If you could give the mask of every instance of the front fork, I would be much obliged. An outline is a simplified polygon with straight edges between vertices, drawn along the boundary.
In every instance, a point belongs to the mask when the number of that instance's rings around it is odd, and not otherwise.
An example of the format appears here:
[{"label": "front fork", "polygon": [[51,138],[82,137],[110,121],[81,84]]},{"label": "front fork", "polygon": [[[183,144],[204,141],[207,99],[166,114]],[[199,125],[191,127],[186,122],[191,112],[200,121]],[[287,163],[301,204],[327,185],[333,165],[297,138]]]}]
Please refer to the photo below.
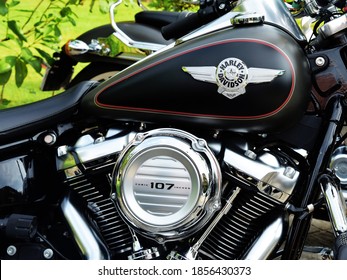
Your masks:
[{"label": "front fork", "polygon": [[[344,96],[338,95],[330,99],[326,112],[328,117],[325,129],[322,130],[322,134],[317,142],[316,150],[309,158],[310,169],[307,175],[307,180],[305,184],[305,190],[300,203],[300,209],[307,209],[308,205],[314,205],[322,191],[326,201],[327,210],[330,217],[336,239],[335,246],[335,259],[347,259],[347,232],[346,205],[341,193],[339,183],[334,175],[327,172],[334,149],[344,121],[344,113],[346,106]],[[310,227],[312,217],[307,211],[299,215],[295,215],[287,240],[282,257],[282,259],[299,259]]]}]

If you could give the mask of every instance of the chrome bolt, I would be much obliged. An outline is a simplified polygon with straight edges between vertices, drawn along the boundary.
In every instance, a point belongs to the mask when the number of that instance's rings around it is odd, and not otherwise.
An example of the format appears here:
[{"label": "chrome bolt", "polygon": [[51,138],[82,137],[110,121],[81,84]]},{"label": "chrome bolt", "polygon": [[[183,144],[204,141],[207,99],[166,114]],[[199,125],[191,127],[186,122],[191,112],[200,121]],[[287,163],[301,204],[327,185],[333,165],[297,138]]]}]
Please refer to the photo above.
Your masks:
[{"label": "chrome bolt", "polygon": [[140,127],[139,128],[140,132],[141,131],[145,130],[146,126],[146,124],[145,123],[141,123]]},{"label": "chrome bolt", "polygon": [[101,143],[105,141],[105,137],[103,136],[99,136],[101,137],[96,138],[94,142],[94,144],[96,144]]},{"label": "chrome bolt", "polygon": [[259,135],[263,138],[267,138],[268,135],[264,133],[264,134]]},{"label": "chrome bolt", "polygon": [[198,141],[198,145],[201,147],[205,147],[205,141],[203,139],[199,139]]},{"label": "chrome bolt", "polygon": [[166,240],[164,238],[159,236],[160,237],[156,237],[157,242],[160,243],[162,243]]},{"label": "chrome bolt", "polygon": [[318,66],[321,67],[325,65],[325,59],[322,57],[318,57],[315,59],[315,63],[317,67]]},{"label": "chrome bolt", "polygon": [[220,208],[220,204],[217,202],[216,201],[213,205],[213,210],[216,210]]},{"label": "chrome bolt", "polygon": [[285,176],[291,179],[293,179],[296,173],[296,171],[293,167],[287,166],[284,171],[283,174]]},{"label": "chrome bolt", "polygon": [[225,7],[226,6],[225,3],[221,3],[219,6],[219,10],[223,10]]},{"label": "chrome bolt", "polygon": [[9,256],[14,256],[16,254],[17,250],[17,248],[15,246],[11,245],[10,245],[7,249],[6,251]]},{"label": "chrome bolt", "polygon": [[58,147],[57,152],[57,156],[60,157],[64,156],[68,154],[68,147],[69,146],[66,145]]},{"label": "chrome bolt", "polygon": [[44,137],[43,142],[44,140],[44,143],[48,145],[52,145],[56,142],[57,138],[55,134],[53,133],[47,133]]},{"label": "chrome bolt", "polygon": [[136,135],[136,140],[138,141],[142,141],[144,139],[144,135],[139,133],[139,134]]},{"label": "chrome bolt", "polygon": [[213,139],[214,137],[215,139],[218,138],[219,134],[219,132],[217,129],[213,135]]},{"label": "chrome bolt", "polygon": [[254,151],[248,150],[245,152],[245,156],[246,156],[251,159],[254,160],[255,160],[257,156],[256,153],[252,152]]},{"label": "chrome bolt", "polygon": [[50,259],[54,256],[52,255],[54,254],[52,249],[45,249],[43,253],[44,258],[46,259]]}]

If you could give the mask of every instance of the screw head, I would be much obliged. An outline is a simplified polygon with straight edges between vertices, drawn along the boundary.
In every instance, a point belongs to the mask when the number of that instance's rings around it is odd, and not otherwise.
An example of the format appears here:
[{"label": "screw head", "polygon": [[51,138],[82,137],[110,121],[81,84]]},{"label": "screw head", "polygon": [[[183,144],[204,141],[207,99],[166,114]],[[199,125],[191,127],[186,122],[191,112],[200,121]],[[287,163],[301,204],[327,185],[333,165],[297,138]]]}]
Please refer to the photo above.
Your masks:
[{"label": "screw head", "polygon": [[48,248],[49,249],[45,249],[43,253],[44,258],[46,259],[50,259],[52,258],[54,253],[53,254],[53,250]]},{"label": "screw head", "polygon": [[315,59],[315,63],[317,67],[318,66],[321,67],[325,65],[325,59],[322,57],[318,57]]},{"label": "screw head", "polygon": [[17,249],[14,245],[10,245],[7,249],[6,251],[9,256],[14,256],[16,254],[17,250]]}]

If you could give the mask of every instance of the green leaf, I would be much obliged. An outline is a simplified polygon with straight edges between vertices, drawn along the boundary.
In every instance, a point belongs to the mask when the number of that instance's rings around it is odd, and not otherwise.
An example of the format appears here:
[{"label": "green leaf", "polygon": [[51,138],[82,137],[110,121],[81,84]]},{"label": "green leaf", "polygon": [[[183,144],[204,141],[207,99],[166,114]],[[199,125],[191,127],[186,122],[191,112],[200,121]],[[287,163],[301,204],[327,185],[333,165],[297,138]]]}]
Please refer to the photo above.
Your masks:
[{"label": "green leaf", "polygon": [[70,16],[67,17],[70,23],[74,26],[76,26],[76,22],[74,18]]},{"label": "green leaf", "polygon": [[56,44],[59,43],[59,38],[54,37],[56,36],[49,35],[51,36],[46,36],[41,40],[44,42]]},{"label": "green leaf", "polygon": [[27,64],[31,65],[37,73],[40,73],[42,68],[41,65],[42,60],[32,54],[31,50],[28,48],[22,48],[21,57],[24,61]]},{"label": "green leaf", "polygon": [[11,65],[11,67],[14,67],[16,62],[17,58],[16,56],[7,56],[4,58],[7,63]]},{"label": "green leaf", "polygon": [[20,48],[24,47],[23,46],[23,41],[17,38],[12,39],[17,43]]},{"label": "green leaf", "polygon": [[91,0],[89,12],[93,12],[93,9],[95,4],[95,0]]},{"label": "green leaf", "polygon": [[108,1],[103,1],[101,0],[99,3],[99,9],[101,13],[106,14],[109,12],[109,6],[107,2]]},{"label": "green leaf", "polygon": [[42,67],[42,59],[38,58],[40,57],[35,57],[33,56],[31,60],[28,62],[33,68],[36,72],[40,74]]},{"label": "green leaf", "polygon": [[2,99],[2,105],[7,106],[10,102],[11,104],[11,100],[6,99]]},{"label": "green leaf", "polygon": [[3,74],[8,72],[11,71],[11,67],[12,68],[10,64],[4,59],[1,59],[0,62],[0,74]]},{"label": "green leaf", "polygon": [[68,4],[74,5],[78,5],[79,4],[79,0],[69,0]]},{"label": "green leaf", "polygon": [[17,36],[19,40],[23,41],[27,41],[27,39],[22,33],[22,32],[18,26],[16,21],[14,20],[10,20],[12,21],[8,21],[8,26],[11,31]]},{"label": "green leaf", "polygon": [[0,85],[4,85],[9,81],[12,71],[11,69],[10,71],[9,71],[5,73],[0,74]]},{"label": "green leaf", "polygon": [[15,79],[17,87],[20,87],[23,83],[23,82],[26,77],[28,73],[27,67],[25,62],[19,58],[16,60],[15,67]]},{"label": "green leaf", "polygon": [[54,27],[54,34],[56,37],[60,37],[61,36],[61,32],[58,26],[56,24]]},{"label": "green leaf", "polygon": [[33,9],[16,9],[16,11],[27,13],[32,13],[33,11]]},{"label": "green leaf", "polygon": [[6,6],[6,0],[0,0],[0,15],[3,16],[7,15],[8,11],[8,8]]},{"label": "green leaf", "polygon": [[35,38],[36,39],[43,35],[43,33],[40,29],[36,28],[35,29],[35,34],[34,32]]},{"label": "green leaf", "polygon": [[33,55],[29,48],[23,47],[25,48],[22,48],[21,52],[21,56],[24,60],[25,61],[27,62],[31,60],[33,56]]},{"label": "green leaf", "polygon": [[50,55],[46,52],[41,49],[37,48],[35,48],[41,57],[50,65],[52,65],[54,62],[54,60],[51,55]]},{"label": "green leaf", "polygon": [[60,11],[60,15],[63,17],[65,17],[71,14],[72,14],[72,12],[71,8],[67,7],[65,7]]},{"label": "green leaf", "polygon": [[16,6],[21,3],[20,2],[20,1],[13,0],[13,1],[9,3],[9,7],[11,8]]},{"label": "green leaf", "polygon": [[44,29],[44,35],[45,37],[49,35],[54,29],[55,28],[51,25],[47,25]]}]

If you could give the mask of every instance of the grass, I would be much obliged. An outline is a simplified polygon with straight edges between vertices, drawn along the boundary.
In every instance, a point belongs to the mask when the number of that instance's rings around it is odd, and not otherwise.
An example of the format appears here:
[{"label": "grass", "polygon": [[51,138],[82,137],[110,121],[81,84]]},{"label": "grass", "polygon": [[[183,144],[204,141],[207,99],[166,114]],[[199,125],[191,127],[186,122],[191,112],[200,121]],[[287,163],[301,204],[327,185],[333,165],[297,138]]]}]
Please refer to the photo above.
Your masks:
[{"label": "grass", "polygon": [[[37,73],[29,66],[28,69],[28,75],[20,89],[16,86],[13,72],[11,78],[4,88],[4,97],[5,101],[0,105],[0,109],[12,107],[34,102],[46,98],[58,93],[54,92],[44,92],[40,90],[40,86],[44,72],[45,70],[41,71],[41,75]],[[77,15],[76,22],[76,27],[69,23],[64,23],[61,28],[62,33],[61,40],[61,47],[67,40],[72,39],[85,32],[98,26],[110,23],[109,15],[100,12],[96,3],[92,13],[89,9],[90,0],[85,0],[82,6],[73,7],[73,12]],[[129,20],[133,19],[133,14],[140,9],[135,4],[128,7],[123,2],[117,9],[116,17],[117,21]],[[21,9],[33,9],[40,0],[35,0],[27,1],[21,0]],[[88,64],[78,64],[75,70],[75,75],[84,67]],[[5,28],[4,23],[0,21],[0,37],[1,39]],[[1,48],[0,58],[7,56],[10,53],[6,53],[6,48]],[[26,18],[16,18],[16,20],[23,22]],[[53,54],[54,50],[47,50],[48,53]]]}]

